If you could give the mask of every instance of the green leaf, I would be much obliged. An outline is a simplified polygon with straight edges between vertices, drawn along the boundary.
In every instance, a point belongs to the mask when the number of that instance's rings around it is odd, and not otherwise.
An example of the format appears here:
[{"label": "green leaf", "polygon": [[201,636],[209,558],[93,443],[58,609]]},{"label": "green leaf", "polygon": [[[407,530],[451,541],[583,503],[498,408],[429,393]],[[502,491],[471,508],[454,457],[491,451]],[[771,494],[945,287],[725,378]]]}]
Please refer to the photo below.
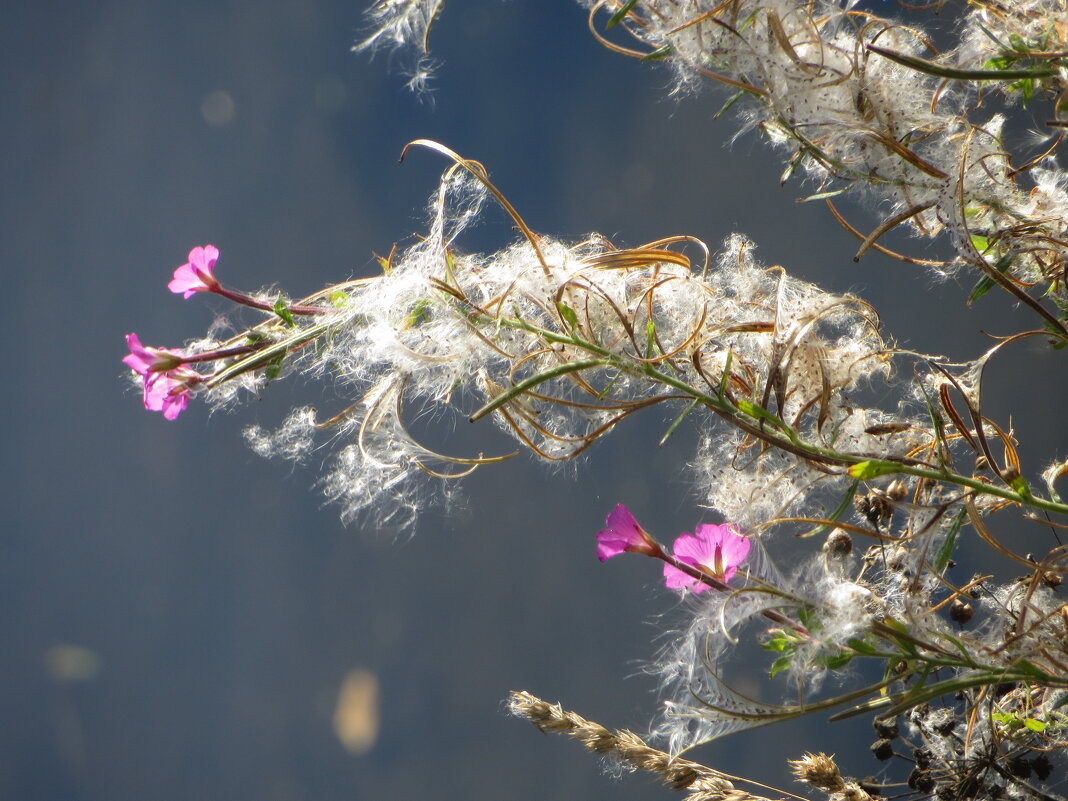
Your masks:
[{"label": "green leaf", "polygon": [[654,320],[648,320],[646,327],[646,358],[652,358],[658,350],[656,343],[656,334]]},{"label": "green leaf", "polygon": [[429,320],[429,309],[431,305],[431,301],[426,298],[421,298],[414,303],[412,309],[406,319],[406,328],[414,328]]},{"label": "green leaf", "polygon": [[[972,290],[967,299],[966,305],[969,306],[985,294],[996,285],[996,281],[988,275],[983,275]],[[994,266],[998,272],[1004,274],[1015,258],[1015,254],[1009,253],[1001,257]]]},{"label": "green leaf", "polygon": [[821,657],[820,661],[824,666],[830,670],[838,670],[850,663],[854,655],[847,651],[844,651],[840,653]]},{"label": "green leaf", "polygon": [[571,331],[575,331],[578,327],[578,318],[576,312],[565,303],[561,301],[557,303],[557,308],[562,318],[567,324]]},{"label": "green leaf", "polygon": [[606,29],[610,29],[614,27],[623,20],[633,7],[637,4],[637,0],[627,0],[627,2],[610,18],[606,24]]},{"label": "green leaf", "polygon": [[295,327],[295,322],[292,314],[289,310],[282,296],[279,296],[273,307],[274,312],[287,326],[291,328]]},{"label": "green leaf", "polygon": [[[854,497],[859,481],[855,480],[847,490],[838,506],[827,519],[830,521],[837,521],[848,509],[852,507]],[[819,525],[807,532],[796,535],[799,538],[808,538],[814,536],[822,535],[832,527],[829,523],[824,523]]]},{"label": "green leaf", "polygon": [[868,480],[899,472],[901,465],[895,462],[880,460],[868,460],[851,465],[847,470],[850,476],[859,480]]},{"label": "green leaf", "polygon": [[967,510],[962,508],[958,512],[950,527],[949,531],[936,556],[934,567],[935,573],[940,574],[948,564],[950,560],[955,547],[956,539],[963,522]]},{"label": "green leaf", "polygon": [[978,81],[989,80],[1005,80],[1049,77],[1056,74],[1057,70],[1051,67],[1043,67],[1028,69],[979,70],[954,68],[916,57],[899,53],[869,44],[866,49],[917,71],[950,79]]},{"label": "green leaf", "polygon": [[774,678],[779,673],[789,668],[791,663],[791,656],[784,656],[775,660],[772,664],[769,670],[769,677]]},{"label": "green leaf", "polygon": [[747,93],[743,91],[738,91],[729,97],[727,100],[713,116],[713,120],[719,119],[723,115],[740,99]]},{"label": "green leaf", "polygon": [[1032,731],[1040,733],[1044,732],[1047,727],[1046,723],[1033,718],[1026,718],[1023,722],[1024,727]]},{"label": "green leaf", "polygon": [[751,417],[768,421],[776,427],[785,432],[792,435],[792,432],[788,425],[771,413],[767,411],[758,405],[744,400],[737,401],[737,408],[742,412]]},{"label": "green leaf", "polygon": [[717,397],[720,402],[724,401],[725,396],[730,377],[733,358],[733,348],[729,346],[723,371],[717,392]]},{"label": "green leaf", "polygon": [[660,60],[666,57],[672,53],[674,48],[672,44],[666,44],[646,55],[641,57],[640,60],[644,62]]},{"label": "green leaf", "polygon": [[693,399],[679,415],[674,420],[658,443],[658,447],[662,447],[669,438],[693,409],[697,406],[699,401],[697,399]]},{"label": "green leaf", "polygon": [[858,638],[852,638],[847,641],[847,645],[857,653],[866,656],[874,656],[878,654],[877,649],[865,640]]},{"label": "green leaf", "polygon": [[783,653],[790,649],[794,642],[784,636],[778,636],[761,643],[761,647],[765,650],[774,652]]}]

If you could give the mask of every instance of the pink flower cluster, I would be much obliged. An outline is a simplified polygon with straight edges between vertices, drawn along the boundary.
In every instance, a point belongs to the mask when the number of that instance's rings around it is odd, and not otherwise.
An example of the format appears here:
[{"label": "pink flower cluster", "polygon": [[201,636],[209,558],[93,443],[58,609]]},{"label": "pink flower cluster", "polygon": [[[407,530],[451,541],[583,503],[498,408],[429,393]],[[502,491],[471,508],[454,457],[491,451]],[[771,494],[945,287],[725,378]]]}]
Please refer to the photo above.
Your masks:
[{"label": "pink flower cluster", "polygon": [[174,420],[187,406],[191,388],[202,379],[196,370],[183,366],[182,353],[170,349],[144,347],[136,334],[130,333],[126,338],[130,353],[121,360],[142,378],[145,409],[152,411],[160,411],[167,420]]},{"label": "pink flower cluster", "polygon": [[727,583],[747,557],[751,546],[750,540],[729,524],[699,524],[693,533],[685,532],[675,539],[672,556],[668,556],[657,542],[640,525],[626,506],[619,504],[606,518],[606,528],[597,533],[597,554],[600,562],[624,552],[640,553],[664,560],[663,574],[666,587],[673,589],[689,589],[698,594],[710,589],[710,585],[696,575],[678,568],[673,563],[689,566],[698,574],[703,574],[719,582]]},{"label": "pink flower cluster", "polygon": [[[188,404],[191,389],[202,380],[201,374],[185,365],[185,360],[180,352],[172,349],[144,347],[136,334],[130,333],[126,338],[129,354],[121,360],[142,378],[144,405],[147,410],[161,412],[166,420],[175,420]],[[209,244],[202,247],[194,247],[189,254],[189,261],[176,269],[168,287],[173,293],[182,294],[187,299],[197,292],[218,292],[222,287],[212,273],[220,254],[218,249]]]}]

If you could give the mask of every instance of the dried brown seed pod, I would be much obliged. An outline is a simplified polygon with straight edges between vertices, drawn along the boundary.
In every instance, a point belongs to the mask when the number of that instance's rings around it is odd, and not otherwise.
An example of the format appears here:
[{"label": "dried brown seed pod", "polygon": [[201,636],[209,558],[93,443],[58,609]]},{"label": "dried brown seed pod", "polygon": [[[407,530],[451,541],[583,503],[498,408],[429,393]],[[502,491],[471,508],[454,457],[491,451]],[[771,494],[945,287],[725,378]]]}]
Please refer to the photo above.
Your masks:
[{"label": "dried brown seed pod", "polygon": [[971,605],[958,598],[951,603],[949,614],[950,618],[959,625],[963,626],[969,622],[973,615],[973,609]]},{"label": "dried brown seed pod", "polygon": [[824,553],[830,558],[839,559],[843,559],[852,553],[853,544],[851,536],[845,531],[839,528],[835,528],[828,535],[823,546]]}]

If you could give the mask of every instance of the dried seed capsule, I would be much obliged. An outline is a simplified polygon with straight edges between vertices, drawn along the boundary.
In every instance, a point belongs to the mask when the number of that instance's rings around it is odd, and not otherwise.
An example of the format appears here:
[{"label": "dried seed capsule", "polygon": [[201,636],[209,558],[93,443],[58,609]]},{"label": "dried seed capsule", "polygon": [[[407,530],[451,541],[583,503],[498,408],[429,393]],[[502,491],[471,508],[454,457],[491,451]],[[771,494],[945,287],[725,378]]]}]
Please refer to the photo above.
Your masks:
[{"label": "dried seed capsule", "polygon": [[950,618],[959,625],[963,626],[969,622],[973,615],[973,609],[971,605],[958,598],[951,603],[949,614]]},{"label": "dried seed capsule", "polygon": [[836,559],[843,559],[852,553],[853,544],[851,536],[845,531],[839,528],[835,528],[828,535],[823,546],[823,551],[828,557]]},{"label": "dried seed capsule", "polygon": [[890,740],[886,738],[880,738],[871,745],[870,749],[873,754],[878,760],[883,761],[891,758],[894,753],[892,744]]},{"label": "dried seed capsule", "polygon": [[902,479],[896,479],[888,485],[885,492],[888,498],[893,501],[900,501],[904,499],[908,492],[908,486]]}]

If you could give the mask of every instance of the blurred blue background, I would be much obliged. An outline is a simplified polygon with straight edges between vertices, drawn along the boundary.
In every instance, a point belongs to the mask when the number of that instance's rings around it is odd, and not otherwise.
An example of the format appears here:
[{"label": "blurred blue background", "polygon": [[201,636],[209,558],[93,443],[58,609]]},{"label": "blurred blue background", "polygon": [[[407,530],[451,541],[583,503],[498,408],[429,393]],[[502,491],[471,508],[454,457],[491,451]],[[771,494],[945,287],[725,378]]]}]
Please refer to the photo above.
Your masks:
[{"label": "blurred blue background", "polygon": [[[479,471],[464,485],[465,502],[424,516],[414,538],[343,525],[312,489],[318,467],[263,462],[246,449],[239,432],[250,422],[273,428],[293,403],[317,403],[320,387],[282,384],[230,414],[209,415],[197,402],[174,424],[146,411],[123,379],[124,334],[136,331],[146,343],[175,346],[202,333],[224,307],[200,296],[184,303],[164,286],[192,246],[210,242],[221,248],[220,275],[237,289],[278,284],[295,296],[376,268],[372,257],[422,231],[424,206],[445,163],[420,151],[398,166],[399,151],[411,138],[434,138],[481,162],[535,230],[575,239],[596,230],[627,246],[686,232],[716,245],[735,229],[755,237],[760,258],[837,291],[855,290],[876,304],[891,335],[917,349],[973,358],[986,343],[977,332],[1008,306],[992,296],[981,314],[963,309],[963,292],[872,254],[854,265],[855,244],[818,204],[796,204],[801,188],[777,183],[782,165],[752,134],[728,146],[734,124],[711,119],[724,95],[666,100],[669,73],[604,51],[587,33],[585,14],[570,0],[475,0],[448,4],[430,42],[438,68],[431,103],[409,94],[389,58],[352,55],[364,5],[350,0],[231,0],[173,3],[140,0],[14,4],[6,9],[0,56],[4,124],[0,127],[0,250],[4,267],[4,518],[0,567],[0,797],[14,799],[498,799],[670,797],[645,777],[610,778],[579,747],[504,716],[500,704],[510,689],[528,689],[608,725],[644,729],[657,708],[654,681],[640,672],[664,628],[683,619],[650,562],[626,558],[598,566],[592,540],[606,513],[622,500],[663,540],[705,519],[686,476],[693,431],[656,448],[666,421],[652,418],[625,426],[577,465],[551,470],[526,458]],[[872,771],[867,724],[812,721],[718,741],[697,754],[713,766],[772,782],[787,783],[784,760],[811,748],[839,752],[860,775]],[[1013,393],[1028,370],[1063,377],[1063,359],[1024,347],[992,370],[992,384],[1010,389],[987,406],[996,419],[1014,408],[1024,461],[1040,466],[1064,445],[1063,392]],[[460,245],[495,250],[513,238],[505,218],[492,216]],[[335,716],[342,687],[360,731],[339,737]],[[871,224],[871,214],[844,204],[857,223]]]}]

